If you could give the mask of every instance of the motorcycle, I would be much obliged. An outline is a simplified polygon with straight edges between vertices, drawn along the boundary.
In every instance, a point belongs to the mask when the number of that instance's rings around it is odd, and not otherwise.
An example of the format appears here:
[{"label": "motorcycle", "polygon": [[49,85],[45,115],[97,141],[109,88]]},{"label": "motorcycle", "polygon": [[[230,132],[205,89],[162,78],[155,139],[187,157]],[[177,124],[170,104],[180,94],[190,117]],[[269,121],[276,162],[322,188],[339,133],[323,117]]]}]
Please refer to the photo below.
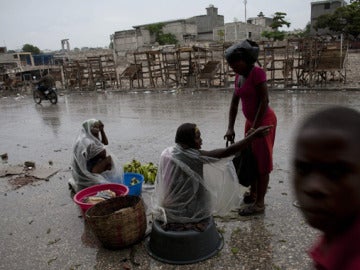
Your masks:
[{"label": "motorcycle", "polygon": [[41,100],[49,100],[52,104],[56,104],[58,100],[57,94],[56,92],[56,88],[50,88],[44,91],[40,91],[37,86],[33,91],[33,96],[35,103],[39,104],[43,101]]}]

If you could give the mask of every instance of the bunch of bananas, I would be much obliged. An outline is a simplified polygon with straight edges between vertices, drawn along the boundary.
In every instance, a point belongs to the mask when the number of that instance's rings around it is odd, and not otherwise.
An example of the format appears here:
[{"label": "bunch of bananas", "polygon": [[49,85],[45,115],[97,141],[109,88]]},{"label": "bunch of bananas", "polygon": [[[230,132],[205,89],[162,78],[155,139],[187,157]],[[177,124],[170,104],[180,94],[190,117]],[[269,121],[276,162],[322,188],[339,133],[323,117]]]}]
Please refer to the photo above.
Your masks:
[{"label": "bunch of bananas", "polygon": [[158,169],[156,165],[155,165],[151,162],[142,165],[138,160],[133,159],[132,161],[124,164],[123,168],[124,172],[130,172],[142,174],[144,177],[144,181],[145,183],[154,184],[155,182],[157,171]]}]

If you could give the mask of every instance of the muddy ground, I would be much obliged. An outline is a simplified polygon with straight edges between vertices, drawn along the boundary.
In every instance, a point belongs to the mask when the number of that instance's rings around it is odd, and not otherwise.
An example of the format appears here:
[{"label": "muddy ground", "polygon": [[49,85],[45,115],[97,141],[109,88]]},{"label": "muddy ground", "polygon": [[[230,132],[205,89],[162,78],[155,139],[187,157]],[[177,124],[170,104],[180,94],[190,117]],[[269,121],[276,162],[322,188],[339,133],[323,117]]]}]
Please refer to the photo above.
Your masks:
[{"label": "muddy ground", "polygon": [[[5,96],[0,99],[1,154],[7,153],[8,158],[1,161],[0,172],[15,167],[13,174],[0,174],[1,229],[0,237],[2,241],[0,269],[311,269],[311,263],[306,252],[319,232],[307,226],[297,208],[293,206],[294,199],[291,182],[291,166],[292,139],[299,121],[308,114],[319,108],[333,104],[340,104],[360,109],[360,96],[358,91],[310,90],[303,91],[293,90],[270,91],[270,100],[278,118],[277,134],[274,152],[274,167],[266,200],[267,207],[264,216],[241,218],[235,212],[226,219],[216,219],[216,223],[224,238],[224,246],[218,255],[205,261],[190,265],[179,266],[166,264],[152,259],[147,253],[144,241],[130,248],[116,251],[105,250],[92,235],[79,210],[72,200],[67,183],[71,173],[69,167],[73,143],[80,129],[81,122],[89,118],[98,118],[104,122],[109,141],[109,149],[122,165],[134,158],[140,161],[157,163],[161,151],[166,147],[173,144],[176,129],[182,122],[195,122],[201,128],[204,150],[225,146],[223,138],[227,126],[228,108],[232,94],[231,90],[183,90],[179,89],[120,92],[107,91],[103,93],[67,93],[60,95],[57,106],[44,101],[42,105],[35,105],[30,95]],[[21,170],[25,161],[34,161],[36,169],[29,172]],[[237,123],[237,138],[241,138],[244,122],[241,113]],[[144,201],[148,206],[151,189],[143,192]],[[22,177],[32,177],[30,183],[21,182]]]}]

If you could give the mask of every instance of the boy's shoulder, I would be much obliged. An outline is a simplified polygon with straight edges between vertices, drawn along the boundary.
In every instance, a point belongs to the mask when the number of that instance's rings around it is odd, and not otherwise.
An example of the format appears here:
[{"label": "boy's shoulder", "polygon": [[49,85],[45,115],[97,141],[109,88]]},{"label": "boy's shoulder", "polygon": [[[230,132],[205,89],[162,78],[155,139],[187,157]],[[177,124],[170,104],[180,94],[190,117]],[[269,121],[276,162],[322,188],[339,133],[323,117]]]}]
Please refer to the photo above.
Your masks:
[{"label": "boy's shoulder", "polygon": [[317,244],[311,249],[310,254],[312,258],[317,269],[338,269],[351,270],[360,269],[360,244],[359,246],[360,238],[360,215],[352,226],[342,234],[337,237],[327,249],[326,253],[324,252],[325,246],[325,238],[323,237],[319,240]]}]

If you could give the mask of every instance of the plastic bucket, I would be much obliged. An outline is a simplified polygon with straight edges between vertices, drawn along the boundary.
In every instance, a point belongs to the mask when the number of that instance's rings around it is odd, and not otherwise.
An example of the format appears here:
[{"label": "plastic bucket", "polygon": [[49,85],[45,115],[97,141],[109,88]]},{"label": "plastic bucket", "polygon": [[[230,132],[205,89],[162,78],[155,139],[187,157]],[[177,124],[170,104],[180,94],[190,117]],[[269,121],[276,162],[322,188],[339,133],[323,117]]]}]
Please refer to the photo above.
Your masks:
[{"label": "plastic bucket", "polygon": [[149,255],[155,259],[170,264],[180,264],[178,265],[196,263],[207,259],[215,255],[223,248],[224,242],[222,235],[218,232],[213,218],[211,217],[208,225],[205,231],[200,232],[192,230],[182,231],[164,231],[159,221],[155,220],[152,226],[152,230],[150,234],[150,238],[147,239],[146,246]]},{"label": "plastic bucket", "polygon": [[123,196],[128,194],[129,190],[127,186],[122,184],[119,184],[111,183],[109,184],[101,184],[92,186],[84,189],[76,193],[73,198],[74,202],[79,206],[83,213],[85,213],[89,208],[93,206],[93,204],[83,202],[85,201],[83,200],[87,197],[96,195],[99,191],[107,190],[109,189],[115,192],[117,196]]},{"label": "plastic bucket", "polygon": [[[141,194],[142,189],[142,185],[144,181],[144,177],[142,174],[136,173],[124,173],[123,181],[124,185],[125,185],[128,187],[129,191],[128,195],[140,196]],[[131,181],[134,177],[135,178],[139,181],[137,184],[133,185],[132,186]]]}]

